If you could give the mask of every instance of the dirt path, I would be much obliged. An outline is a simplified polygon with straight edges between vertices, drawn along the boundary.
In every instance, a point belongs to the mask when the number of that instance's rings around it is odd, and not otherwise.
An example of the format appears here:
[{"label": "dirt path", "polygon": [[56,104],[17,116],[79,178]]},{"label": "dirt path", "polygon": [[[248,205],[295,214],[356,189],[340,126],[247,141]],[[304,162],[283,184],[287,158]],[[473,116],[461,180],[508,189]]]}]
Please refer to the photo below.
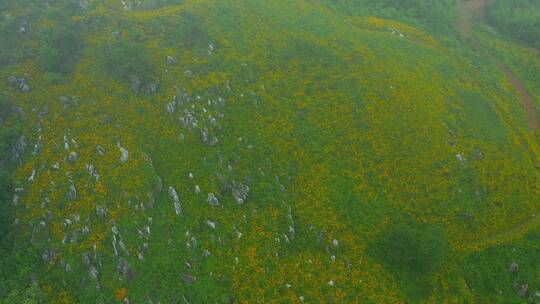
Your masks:
[{"label": "dirt path", "polygon": [[480,42],[471,35],[471,29],[474,18],[478,18],[483,21],[485,15],[484,10],[487,0],[462,0],[460,4],[460,12],[458,26],[463,36],[468,39],[472,40],[474,45],[477,49],[479,51],[486,53],[489,58],[504,74],[509,81],[514,87],[518,94],[527,114],[527,120],[529,129],[534,133],[538,132],[539,124],[538,114],[534,100],[525,88],[524,86],[510,69],[501,62],[479,43]]},{"label": "dirt path", "polygon": [[484,8],[486,4],[486,0],[462,0],[460,4],[460,9],[458,26],[462,34],[465,38],[471,38],[471,26],[473,18],[478,14],[479,17],[482,18],[484,17]]},{"label": "dirt path", "polygon": [[[523,85],[508,67],[501,62],[479,43],[471,34],[472,23],[475,17],[483,20],[485,15],[484,10],[487,0],[462,0],[460,4],[460,13],[458,26],[463,36],[468,39],[472,40],[473,44],[478,51],[486,54],[491,61],[502,71],[508,80],[514,87],[518,93],[524,107],[527,113],[528,123],[530,130],[534,133],[538,131],[539,123],[538,114],[533,98],[527,91]],[[540,216],[533,216],[517,226],[501,232],[479,240],[471,244],[471,247],[478,249],[486,248],[496,244],[511,241],[524,235],[529,231],[540,227]]]}]

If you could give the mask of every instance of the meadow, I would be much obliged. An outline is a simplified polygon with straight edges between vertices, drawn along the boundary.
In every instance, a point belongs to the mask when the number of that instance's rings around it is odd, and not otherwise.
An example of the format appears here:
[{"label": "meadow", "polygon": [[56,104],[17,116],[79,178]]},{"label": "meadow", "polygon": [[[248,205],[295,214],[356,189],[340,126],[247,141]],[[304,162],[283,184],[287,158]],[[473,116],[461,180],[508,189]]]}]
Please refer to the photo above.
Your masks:
[{"label": "meadow", "polygon": [[[428,12],[422,0],[405,9],[390,0],[382,7],[359,6],[348,9],[355,2],[234,0],[160,1],[50,1],[50,5],[28,0],[2,3],[0,78],[5,80],[0,101],[17,109],[7,120],[11,136],[1,155],[8,155],[17,142],[25,141],[20,163],[11,166],[2,207],[11,210],[2,218],[3,248],[0,266],[0,303],[306,303],[519,303],[540,300],[535,291],[540,289],[539,245],[540,159],[539,137],[527,126],[527,115],[513,86],[496,67],[453,27],[457,3],[445,0]],[[515,71],[538,103],[538,54],[484,26],[474,28],[474,36]],[[431,26],[445,10],[448,18],[437,27]],[[507,271],[512,262],[520,264],[518,273]],[[520,294],[523,284],[529,284],[525,295]]]}]

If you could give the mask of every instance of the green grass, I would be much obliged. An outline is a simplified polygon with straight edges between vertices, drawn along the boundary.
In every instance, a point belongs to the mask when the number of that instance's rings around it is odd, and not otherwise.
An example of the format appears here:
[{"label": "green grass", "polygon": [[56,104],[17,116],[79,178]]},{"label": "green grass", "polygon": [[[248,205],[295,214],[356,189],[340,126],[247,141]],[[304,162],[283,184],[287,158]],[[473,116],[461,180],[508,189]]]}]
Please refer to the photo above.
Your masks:
[{"label": "green grass", "polygon": [[[418,28],[389,20],[347,16],[312,1],[212,1],[208,0],[127,11],[116,1],[92,1],[86,10],[78,9],[68,18],[85,24],[81,33],[84,44],[71,71],[58,81],[38,68],[38,58],[14,54],[26,59],[0,71],[0,77],[26,75],[33,92],[26,94],[6,85],[4,89],[23,110],[25,121],[23,131],[31,146],[41,137],[44,148],[37,156],[28,154],[23,165],[15,170],[14,186],[26,188],[20,204],[14,211],[22,223],[13,238],[28,247],[38,260],[47,247],[56,249],[60,256],[50,265],[23,259],[13,261],[22,275],[12,277],[26,291],[30,272],[36,275],[46,303],[120,303],[125,295],[133,302],[182,302],[184,296],[193,303],[266,302],[292,302],[363,303],[438,302],[445,301],[480,303],[492,283],[488,278],[472,290],[463,283],[480,280],[484,266],[472,271],[477,260],[502,263],[494,252],[507,245],[495,241],[495,247],[476,251],[483,240],[513,228],[538,209],[538,143],[527,129],[525,116],[517,98],[490,62],[448,33],[444,44]],[[385,236],[389,228],[409,219],[426,229],[440,226],[449,242],[442,264],[415,281],[407,271],[396,272],[368,249]],[[160,90],[154,94],[135,95],[126,77],[134,73],[148,75],[145,81],[160,80]],[[250,186],[249,198],[243,205],[236,204],[229,188],[233,181]],[[185,110],[193,111],[199,120],[197,127],[184,129],[179,121]],[[114,256],[112,226],[117,226],[129,255],[115,243],[121,257]],[[183,213],[177,216],[167,190],[172,185],[180,196]],[[81,255],[90,254],[90,265],[99,270],[99,290],[90,275]],[[192,99],[176,106],[175,114],[167,114],[167,104],[184,93]],[[64,136],[69,140],[69,150],[80,154],[74,165],[65,161]],[[128,262],[134,279],[130,280],[117,270],[120,258]],[[201,127],[220,140],[215,146],[202,143]],[[47,224],[35,234],[35,244],[28,243],[32,232],[27,223],[38,225],[41,220]],[[72,181],[80,198],[71,202],[66,196]],[[128,162],[121,163],[118,142],[130,152]],[[100,175],[98,182],[87,173],[86,164],[93,164]],[[206,203],[208,192],[217,195],[220,205],[216,207]],[[76,102],[65,107],[59,96],[76,96]],[[95,215],[97,207],[107,207],[110,212],[104,219]],[[62,242],[66,234],[78,233],[77,242]],[[69,263],[73,270],[66,273],[61,269],[60,258]],[[30,35],[23,45],[37,47],[36,38]],[[190,284],[183,281],[184,273],[198,278]],[[27,182],[33,168],[38,172],[34,183]],[[398,28],[406,37],[391,34],[389,28]],[[177,64],[167,65],[166,56],[175,56]],[[106,149],[104,157],[95,152],[98,144]],[[295,236],[289,244],[291,223],[293,217]],[[157,193],[158,176],[163,180],[163,190]],[[40,121],[38,114],[46,107],[50,110]],[[534,276],[523,277],[533,289]],[[112,56],[103,50],[120,46]],[[152,235],[139,235],[148,225]],[[217,223],[215,230],[207,225],[207,219]],[[18,246],[14,252],[19,255],[27,248]],[[467,158],[463,164],[457,159],[457,153]],[[80,232],[86,225],[90,230],[86,236]],[[137,258],[145,244],[144,259]],[[114,31],[120,32],[120,40],[114,40]],[[74,223],[61,226],[69,217]],[[61,170],[51,169],[59,161]],[[44,197],[51,201],[41,207]],[[196,184],[203,192],[195,194]],[[1,289],[0,299],[8,294]]]}]

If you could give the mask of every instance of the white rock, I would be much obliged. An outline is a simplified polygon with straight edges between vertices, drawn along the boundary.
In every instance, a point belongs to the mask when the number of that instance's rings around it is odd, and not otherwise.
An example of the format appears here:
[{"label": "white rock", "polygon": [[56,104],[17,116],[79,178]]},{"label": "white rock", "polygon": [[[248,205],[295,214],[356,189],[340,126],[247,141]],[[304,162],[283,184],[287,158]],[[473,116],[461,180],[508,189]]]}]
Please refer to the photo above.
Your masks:
[{"label": "white rock", "polygon": [[176,215],[180,215],[182,212],[181,206],[180,203],[180,199],[177,192],[174,188],[175,187],[170,186],[168,190],[168,193],[170,197],[173,202]]},{"label": "white rock", "polygon": [[127,162],[129,157],[129,153],[128,150],[121,146],[121,145],[118,141],[117,145],[120,150],[121,153],[120,162],[123,163]]},{"label": "white rock", "polygon": [[208,196],[207,201],[210,205],[215,206],[219,206],[219,202],[218,200],[213,193],[209,193]]}]

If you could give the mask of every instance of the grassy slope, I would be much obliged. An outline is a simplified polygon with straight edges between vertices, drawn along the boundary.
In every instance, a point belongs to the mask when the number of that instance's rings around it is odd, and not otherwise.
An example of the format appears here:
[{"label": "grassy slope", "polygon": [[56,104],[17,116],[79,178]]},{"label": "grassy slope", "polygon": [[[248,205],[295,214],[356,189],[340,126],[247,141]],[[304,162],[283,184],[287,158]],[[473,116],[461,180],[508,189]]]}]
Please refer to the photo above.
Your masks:
[{"label": "grassy slope", "polygon": [[[436,286],[430,301],[470,298],[458,266],[464,252],[475,250],[476,241],[513,227],[536,211],[539,199],[538,145],[527,131],[523,112],[509,85],[480,58],[473,64],[416,29],[381,19],[342,17],[306,1],[271,2],[265,1],[198,1],[151,11],[124,12],[115,1],[93,5],[82,16],[102,20],[84,34],[86,47],[69,85],[51,85],[31,61],[1,72],[4,79],[8,74],[28,74],[33,90],[29,95],[12,92],[33,122],[25,131],[33,144],[40,135],[45,149],[19,169],[18,182],[27,189],[19,212],[23,223],[47,221],[46,228],[38,233],[36,249],[56,248],[61,256],[38,277],[51,298],[94,303],[96,297],[108,303],[126,287],[129,299],[178,300],[181,294],[195,302],[228,301],[230,297],[248,301],[277,299],[296,303],[301,295],[308,301],[390,303],[402,301],[407,294],[407,285],[365,253],[366,247],[383,233],[388,225],[409,215],[422,222],[444,224],[455,252],[443,271],[432,278]],[[135,31],[142,32],[160,76],[160,92],[153,97],[134,96],[127,85],[108,77],[95,55],[118,29],[126,40]],[[167,115],[166,105],[176,93],[175,86],[205,101],[223,96],[227,105],[207,107],[202,101],[194,105],[198,112],[223,113],[219,146],[202,145],[199,132],[185,130],[178,125],[178,114]],[[136,273],[135,281],[119,280],[111,240],[111,219],[97,219],[94,207],[107,205],[131,255],[124,257]],[[247,204],[240,206],[228,195],[220,197],[221,207],[210,207],[205,201],[207,192],[220,193],[217,171],[235,180],[249,183],[252,190]],[[96,243],[101,289],[95,289],[80,255],[84,252],[93,253]],[[64,162],[63,135],[76,139],[80,157],[76,165]],[[174,31],[194,21],[208,34],[203,41],[190,43],[190,38]],[[145,202],[154,192],[157,174],[162,177],[165,190],[157,196],[156,208],[135,209],[136,202]],[[172,184],[180,194],[185,213],[178,218],[165,191]],[[90,234],[69,245],[61,244],[66,232],[83,228],[88,218]],[[289,245],[283,237],[289,226],[287,215],[290,207],[295,222],[297,238]],[[81,197],[74,203],[66,199],[69,171]],[[85,172],[86,163],[92,163],[102,175],[96,184]],[[129,162],[120,165],[117,140],[131,152]],[[78,96],[79,105],[63,108],[58,96]],[[136,229],[144,228],[152,217],[150,239],[140,239]],[[77,212],[82,221],[64,229],[60,224]],[[144,241],[150,245],[143,262],[135,257]],[[64,275],[58,261],[63,257],[75,270]],[[41,124],[33,107],[40,111],[47,105],[51,111]],[[183,284],[181,273],[196,275],[197,281],[191,285]],[[387,27],[400,28],[406,36],[402,39],[388,32]],[[167,55],[177,56],[179,65],[169,66],[164,63]],[[94,150],[97,144],[104,146],[108,154],[99,158]],[[32,185],[26,181],[33,168],[39,173]],[[196,249],[186,247],[192,235],[199,241]],[[214,232],[205,223],[209,218],[219,224]],[[458,152],[468,158],[464,165],[455,159]],[[41,198],[49,196],[51,203],[40,208]],[[207,55],[209,43],[216,45],[216,53]],[[61,163],[60,172],[50,169],[56,161]],[[485,156],[482,161],[474,156],[479,148]],[[335,237],[341,243],[337,249],[330,244]],[[194,194],[195,183],[201,186],[202,194]],[[464,213],[473,215],[471,221],[463,220]],[[212,253],[207,259],[202,256],[205,249]],[[80,278],[85,278],[85,288],[80,288]],[[189,270],[183,262],[188,261],[194,266]],[[237,241],[236,229],[244,235]],[[65,278],[68,285],[55,284]],[[225,88],[228,79],[233,90]]]},{"label": "grassy slope", "polygon": [[521,46],[518,44],[512,41],[505,40],[493,33],[493,31],[488,29],[484,29],[478,33],[478,34],[483,43],[487,45],[497,56],[499,58],[515,72],[519,79],[523,79],[524,85],[533,97],[536,102],[538,111],[540,111],[540,89],[538,85],[540,78],[540,56],[536,50]]}]

